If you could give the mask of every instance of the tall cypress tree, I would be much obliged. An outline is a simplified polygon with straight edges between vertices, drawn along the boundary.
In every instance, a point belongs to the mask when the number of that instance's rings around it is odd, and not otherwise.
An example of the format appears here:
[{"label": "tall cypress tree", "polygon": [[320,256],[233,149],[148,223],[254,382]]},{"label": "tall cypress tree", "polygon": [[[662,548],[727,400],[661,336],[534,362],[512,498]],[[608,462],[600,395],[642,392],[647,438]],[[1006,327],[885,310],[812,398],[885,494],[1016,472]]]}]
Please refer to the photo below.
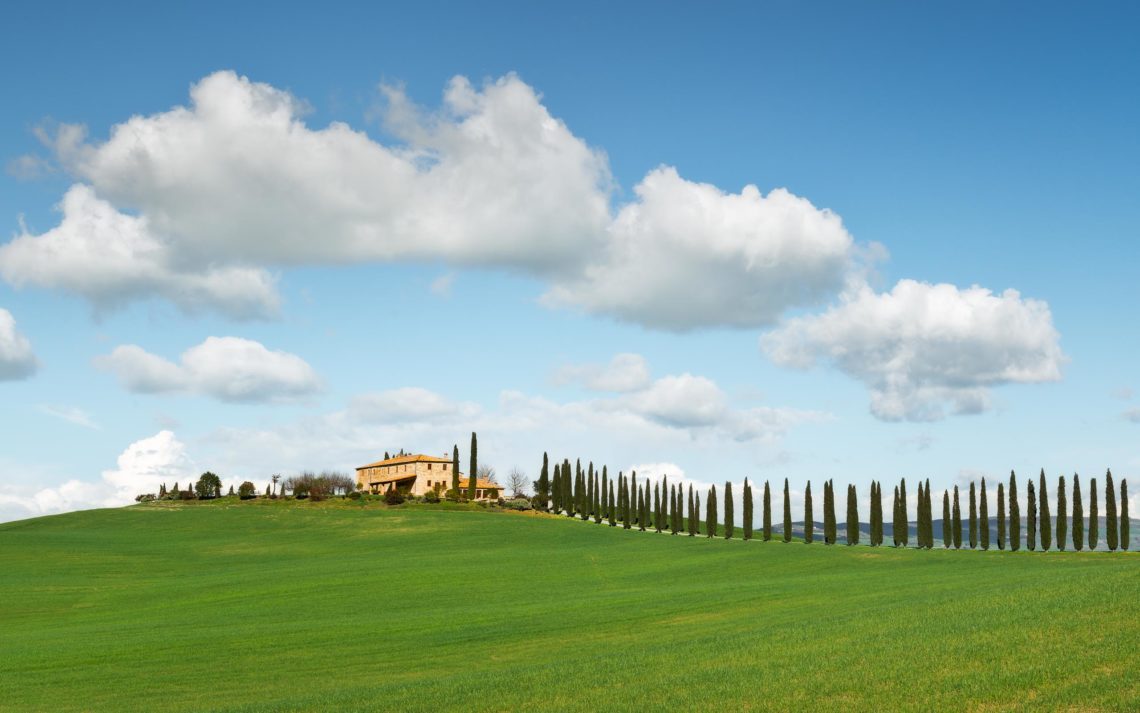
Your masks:
[{"label": "tall cypress tree", "polygon": [[970,549],[975,549],[977,545],[978,524],[977,519],[976,493],[974,482],[971,480],[969,492],[969,510],[968,519],[969,537],[968,544]]},{"label": "tall cypress tree", "polygon": [[1031,551],[1036,550],[1036,530],[1037,502],[1035,497],[1034,484],[1031,478],[1027,482],[1027,527],[1026,540],[1027,548]]},{"label": "tall cypress tree", "polygon": [[1051,545],[1052,537],[1051,527],[1052,527],[1044,472],[1042,468],[1040,475],[1038,495],[1039,495],[1039,510],[1040,522],[1039,527],[1041,546],[1042,551],[1048,551]]},{"label": "tall cypress tree", "polygon": [[1118,526],[1115,488],[1113,482],[1111,471],[1109,469],[1106,474],[1105,493],[1106,535],[1106,543],[1109,551],[1116,551],[1118,544]]},{"label": "tall cypress tree", "polygon": [[959,491],[956,484],[953,491],[952,516],[952,536],[955,549],[960,549],[962,540],[961,519],[959,497]]},{"label": "tall cypress tree", "polygon": [[595,524],[600,524],[604,518],[605,510],[605,499],[603,495],[606,491],[606,486],[603,479],[595,472],[594,483],[594,497],[593,504],[594,516],[593,514]]},{"label": "tall cypress tree", "polygon": [[608,524],[612,527],[616,527],[617,523],[618,515],[617,507],[614,499],[615,493],[615,485],[613,481],[609,481],[607,489],[607,508]]},{"label": "tall cypress tree", "polygon": [[1129,519],[1129,482],[1121,477],[1121,549],[1125,550],[1129,549],[1129,541],[1132,536],[1132,523]]},{"label": "tall cypress tree", "polygon": [[725,502],[724,507],[724,535],[725,539],[731,539],[734,533],[734,505],[732,497],[731,481],[726,481],[724,498]]},{"label": "tall cypress tree", "polygon": [[999,550],[1004,550],[1007,538],[1006,533],[1006,504],[1004,490],[1004,485],[999,480],[997,499],[998,510],[997,519],[997,545]]},{"label": "tall cypress tree", "polygon": [[654,498],[653,503],[654,511],[653,516],[654,528],[656,532],[660,533],[662,530],[661,503],[659,492],[659,483],[654,483]]},{"label": "tall cypress tree", "polygon": [[1082,500],[1082,493],[1079,484],[1079,475],[1075,472],[1072,492],[1073,496],[1072,517],[1072,543],[1075,551],[1081,551],[1084,546],[1084,514]]},{"label": "tall cypress tree", "polygon": [[1055,539],[1057,550],[1064,551],[1066,545],[1067,533],[1067,495],[1066,484],[1064,475],[1060,475],[1058,479],[1057,494],[1057,506]]},{"label": "tall cypress tree", "polygon": [[562,489],[562,504],[565,515],[572,518],[574,514],[573,485],[572,472],[568,459],[564,459],[561,473]]},{"label": "tall cypress tree", "polygon": [[666,501],[666,497],[668,492],[667,483],[667,476],[663,475],[661,486],[661,503],[660,528],[663,531],[668,529],[668,506]]},{"label": "tall cypress tree", "polygon": [[899,495],[899,502],[901,526],[900,541],[903,548],[907,547],[909,542],[909,523],[907,509],[906,485],[905,478],[900,480]]},{"label": "tall cypress tree", "polygon": [[610,501],[609,494],[612,490],[612,485],[608,479],[608,474],[606,466],[603,466],[602,477],[602,491],[603,495],[602,502],[602,509],[601,516],[608,517],[612,516],[612,502]]},{"label": "tall cypress tree", "polygon": [[643,489],[639,487],[637,491],[637,521],[639,531],[646,531],[647,524],[645,514],[645,493]]},{"label": "tall cypress tree", "polygon": [[792,522],[788,479],[785,478],[783,497],[783,541],[787,543],[791,542],[792,536]]},{"label": "tall cypress tree", "polygon": [[1010,550],[1015,552],[1020,549],[1021,541],[1020,513],[1017,495],[1015,472],[1011,471],[1008,493],[1009,507],[1009,538]]},{"label": "tall cypress tree", "polygon": [[586,498],[583,519],[587,519],[593,515],[593,508],[595,489],[593,462],[589,462],[586,478]]},{"label": "tall cypress tree", "polygon": [[898,548],[901,543],[901,530],[902,528],[900,510],[899,487],[895,485],[893,493],[893,500],[892,507],[893,511],[892,524],[892,529],[893,545]]},{"label": "tall cypress tree", "polygon": [[877,481],[872,481],[870,512],[871,524],[871,546],[881,546],[883,536],[882,521],[881,486]]},{"label": "tall cypress tree", "polygon": [[1122,479],[1120,485],[1120,548],[1125,551],[1129,549],[1130,541],[1130,524],[1128,506],[1128,500],[1126,480]]},{"label": "tall cypress tree", "polygon": [[747,541],[751,540],[753,536],[753,502],[751,485],[746,477],[743,493],[743,539]]},{"label": "tall cypress tree", "polygon": [[459,454],[457,444],[453,445],[452,472],[452,479],[451,487],[454,492],[454,496],[457,500],[460,492],[459,471]]},{"label": "tall cypress tree", "polygon": [[825,480],[823,486],[824,490],[823,495],[823,526],[824,544],[827,545],[833,544],[830,534],[831,518],[831,513],[833,513],[833,509],[831,506],[831,493],[829,480]]},{"label": "tall cypress tree", "polygon": [[808,481],[805,491],[805,505],[804,528],[804,542],[808,544],[812,543],[814,534],[814,519],[811,492],[810,481]]},{"label": "tall cypress tree", "polygon": [[990,536],[988,506],[985,478],[983,476],[980,487],[979,507],[980,515],[979,519],[980,533],[980,543],[982,551],[988,550],[990,545]]},{"label": "tall cypress tree", "polygon": [[717,534],[717,526],[718,514],[716,504],[716,495],[715,486],[710,486],[709,492],[707,496],[706,507],[706,536],[709,538],[715,538]]},{"label": "tall cypress tree", "polygon": [[689,537],[696,536],[699,530],[698,521],[699,521],[698,508],[696,504],[696,497],[693,492],[691,483],[690,483],[688,494],[689,517],[688,530]]},{"label": "tall cypress tree", "polygon": [[552,511],[557,514],[561,511],[561,497],[562,493],[561,476],[561,465],[556,463],[554,467],[553,474],[551,481],[551,503]]},{"label": "tall cypress tree", "polygon": [[542,465],[540,471],[540,475],[536,485],[536,496],[534,500],[537,509],[541,511],[546,511],[549,505],[550,487],[548,453],[544,452]]},{"label": "tall cypress tree", "polygon": [[763,541],[767,542],[771,540],[772,534],[771,501],[769,481],[765,479],[763,495]]},{"label": "tall cypress tree", "polygon": [[943,511],[942,537],[944,544],[944,548],[949,548],[953,546],[953,541],[949,493],[944,490]]},{"label": "tall cypress tree", "polygon": [[1099,522],[1098,503],[1096,487],[1096,478],[1090,479],[1090,495],[1088,535],[1088,546],[1091,551],[1096,549],[1099,541]]},{"label": "tall cypress tree", "polygon": [[918,487],[916,509],[916,547],[920,549],[925,549],[926,535],[924,515],[925,505],[925,492],[922,480],[919,480]]},{"label": "tall cypress tree", "polygon": [[858,545],[860,537],[856,491],[854,484],[848,485],[847,512],[847,537],[848,545]]},{"label": "tall cypress tree", "polygon": [[631,529],[633,517],[632,502],[630,487],[630,479],[622,475],[620,479],[619,489],[620,493],[619,497],[622,499],[622,523],[623,529],[627,530]]},{"label": "tall cypress tree", "polygon": [[933,549],[934,545],[933,526],[933,506],[931,485],[928,478],[925,483],[925,508],[926,530],[926,545],[927,549]]},{"label": "tall cypress tree", "polygon": [[477,437],[475,432],[472,432],[471,438],[470,457],[470,465],[467,496],[468,500],[475,500],[476,494],[478,466],[477,453]]}]

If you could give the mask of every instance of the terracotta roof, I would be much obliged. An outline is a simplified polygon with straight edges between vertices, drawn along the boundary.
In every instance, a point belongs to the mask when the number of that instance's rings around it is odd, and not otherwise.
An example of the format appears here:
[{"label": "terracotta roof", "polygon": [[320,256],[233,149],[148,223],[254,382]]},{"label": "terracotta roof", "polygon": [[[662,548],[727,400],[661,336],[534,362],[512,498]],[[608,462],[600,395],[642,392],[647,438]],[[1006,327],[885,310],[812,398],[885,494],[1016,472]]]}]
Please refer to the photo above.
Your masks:
[{"label": "terracotta roof", "polygon": [[[476,485],[477,489],[487,489],[494,488],[502,491],[503,487],[493,482],[481,479],[477,479]],[[460,490],[469,488],[469,478],[460,478]]]},{"label": "terracotta roof", "polygon": [[399,464],[405,464],[419,462],[442,463],[452,463],[452,458],[431,456],[422,454],[397,456],[367,464],[356,468],[357,471],[366,468]]}]

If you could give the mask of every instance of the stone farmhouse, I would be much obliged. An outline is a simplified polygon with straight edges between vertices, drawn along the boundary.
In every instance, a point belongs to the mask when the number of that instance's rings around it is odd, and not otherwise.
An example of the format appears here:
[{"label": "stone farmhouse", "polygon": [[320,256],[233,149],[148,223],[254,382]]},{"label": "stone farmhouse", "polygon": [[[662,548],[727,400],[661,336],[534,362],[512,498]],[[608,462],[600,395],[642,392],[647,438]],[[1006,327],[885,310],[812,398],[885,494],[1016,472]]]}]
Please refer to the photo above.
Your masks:
[{"label": "stone farmhouse", "polygon": [[[355,468],[358,489],[377,494],[396,489],[410,495],[421,496],[432,490],[441,495],[451,487],[452,477],[452,458],[420,454],[409,454],[389,458]],[[487,500],[497,498],[502,492],[502,487],[488,480],[476,479],[476,500]],[[469,486],[469,479],[459,472],[460,490],[465,491]]]}]

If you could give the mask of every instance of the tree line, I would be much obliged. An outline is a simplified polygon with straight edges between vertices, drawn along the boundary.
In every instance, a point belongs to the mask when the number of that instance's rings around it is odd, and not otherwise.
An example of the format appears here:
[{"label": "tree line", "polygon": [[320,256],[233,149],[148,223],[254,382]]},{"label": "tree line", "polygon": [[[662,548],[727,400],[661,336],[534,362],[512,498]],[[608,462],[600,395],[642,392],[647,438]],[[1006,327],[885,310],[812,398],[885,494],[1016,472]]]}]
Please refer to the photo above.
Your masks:
[{"label": "tree line", "polygon": [[[545,452],[538,480],[534,481],[534,507],[539,510],[628,529],[731,539],[737,536],[732,481],[723,485],[724,508],[718,508],[718,489],[712,485],[705,494],[703,521],[701,517],[701,492],[669,482],[667,476],[658,481],[639,480],[636,471],[611,477],[606,466],[596,469],[593,463],[563,461],[552,466]],[[1095,550],[1100,542],[1097,479],[1089,481],[1087,528],[1079,476],[1073,475],[1071,509],[1067,500],[1068,487],[1063,474],[1057,481],[1057,514],[1051,515],[1044,469],[1035,484],[1031,477],[1026,483],[1024,545],[1030,551],[1064,550],[1070,540],[1074,550]],[[1018,551],[1022,546],[1022,519],[1016,474],[1011,471],[1007,490],[1003,482],[997,483],[997,541],[992,543],[986,479],[969,483],[965,519],[958,485],[942,494],[943,548],[992,549]],[[1116,490],[1110,469],[1104,482],[1105,541],[1109,550],[1128,550],[1130,535],[1127,484],[1123,479]],[[919,481],[914,546],[921,549],[935,548],[933,520],[934,502],[930,481]],[[905,548],[911,545],[906,478],[893,487],[891,517],[893,546]],[[823,482],[823,542],[828,545],[839,543],[834,480]],[[872,547],[884,545],[884,520],[882,483],[871,482],[869,543]],[[860,544],[861,530],[856,486],[846,485],[845,542],[850,545]],[[753,486],[747,478],[743,483],[741,539],[755,539]],[[766,542],[774,538],[770,484],[765,480],[761,494],[760,538]],[[804,489],[803,542],[810,543],[816,538],[814,505],[810,480]],[[789,480],[784,479],[782,541],[793,541]]]}]

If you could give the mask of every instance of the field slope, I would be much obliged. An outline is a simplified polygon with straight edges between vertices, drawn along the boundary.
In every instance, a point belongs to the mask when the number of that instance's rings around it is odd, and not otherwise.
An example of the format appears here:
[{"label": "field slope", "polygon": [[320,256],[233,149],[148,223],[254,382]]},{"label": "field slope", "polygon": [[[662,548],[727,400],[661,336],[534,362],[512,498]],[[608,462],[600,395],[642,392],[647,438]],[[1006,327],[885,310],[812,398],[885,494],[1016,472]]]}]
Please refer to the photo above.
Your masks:
[{"label": "field slope", "polygon": [[85,512],[0,525],[0,710],[639,710],[1140,710],[1140,558],[1135,554],[928,552],[715,540],[632,532],[562,518],[448,509],[233,505],[148,506]]}]

